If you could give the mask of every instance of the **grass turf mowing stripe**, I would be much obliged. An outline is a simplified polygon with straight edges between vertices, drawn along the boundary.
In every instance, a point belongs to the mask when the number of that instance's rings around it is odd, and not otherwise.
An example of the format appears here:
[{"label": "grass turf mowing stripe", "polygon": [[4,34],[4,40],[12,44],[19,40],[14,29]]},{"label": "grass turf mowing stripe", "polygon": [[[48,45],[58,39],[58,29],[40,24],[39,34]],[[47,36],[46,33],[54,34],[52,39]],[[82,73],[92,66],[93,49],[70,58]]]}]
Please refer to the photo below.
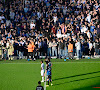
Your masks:
[{"label": "grass turf mowing stripe", "polygon": [[[51,62],[54,64],[57,64],[66,63],[64,64],[69,63],[100,63],[100,62]],[[39,63],[0,63],[1,64],[41,64]]]},{"label": "grass turf mowing stripe", "polygon": [[[96,64],[95,63],[99,62],[99,58],[98,61],[93,60],[73,61],[68,61],[64,62],[62,59],[63,62],[57,62],[53,60],[51,60],[51,61],[53,65],[52,70],[52,74],[53,86],[48,87],[47,90],[80,90],[81,88],[85,90],[90,90],[93,88],[91,87],[100,87],[97,85],[100,85],[100,65],[99,65],[100,63]],[[38,85],[37,83],[40,79],[41,81],[40,70],[40,59],[39,61],[31,62],[33,61],[27,62],[25,61],[27,60],[22,60],[20,61],[0,61],[1,65],[0,63],[0,77],[3,77],[1,78],[0,79],[0,90],[35,90],[37,85]],[[42,87],[44,84],[45,83],[42,83]],[[86,63],[83,63],[84,62]],[[92,62],[94,63],[91,63]],[[89,86],[89,89],[88,88]]]}]

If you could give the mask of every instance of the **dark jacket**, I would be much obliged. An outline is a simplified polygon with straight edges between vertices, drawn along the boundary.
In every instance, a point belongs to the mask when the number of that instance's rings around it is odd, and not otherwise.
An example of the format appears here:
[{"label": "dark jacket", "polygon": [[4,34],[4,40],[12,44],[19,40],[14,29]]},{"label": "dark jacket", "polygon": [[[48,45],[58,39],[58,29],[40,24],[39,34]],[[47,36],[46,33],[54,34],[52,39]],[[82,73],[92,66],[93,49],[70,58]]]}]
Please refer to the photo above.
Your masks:
[{"label": "dark jacket", "polygon": [[62,49],[64,49],[65,45],[64,43],[60,42],[59,44],[59,48]]}]

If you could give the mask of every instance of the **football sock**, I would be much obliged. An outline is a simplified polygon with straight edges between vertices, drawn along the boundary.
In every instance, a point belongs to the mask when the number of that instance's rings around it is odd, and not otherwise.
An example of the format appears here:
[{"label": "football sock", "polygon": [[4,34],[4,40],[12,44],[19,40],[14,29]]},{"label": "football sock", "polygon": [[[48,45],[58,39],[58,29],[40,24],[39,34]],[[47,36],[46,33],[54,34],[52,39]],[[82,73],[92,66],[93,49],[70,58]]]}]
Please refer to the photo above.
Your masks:
[{"label": "football sock", "polygon": [[49,79],[48,81],[48,86],[49,84]]},{"label": "football sock", "polygon": [[44,81],[44,77],[42,77],[42,81]]}]

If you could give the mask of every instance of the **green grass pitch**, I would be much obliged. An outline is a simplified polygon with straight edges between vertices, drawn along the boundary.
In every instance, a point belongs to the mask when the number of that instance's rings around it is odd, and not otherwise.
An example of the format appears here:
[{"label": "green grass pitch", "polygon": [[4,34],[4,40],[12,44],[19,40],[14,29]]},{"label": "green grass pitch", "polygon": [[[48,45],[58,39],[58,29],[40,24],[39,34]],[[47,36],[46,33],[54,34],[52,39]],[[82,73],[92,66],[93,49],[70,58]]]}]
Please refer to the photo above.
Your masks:
[{"label": "green grass pitch", "polygon": [[[64,60],[62,59],[52,59],[51,61],[53,65],[52,68],[52,80],[53,86],[50,86],[45,89],[50,90],[93,90],[91,89],[95,90],[96,89],[92,87],[100,87],[100,59],[83,59],[76,61],[77,60],[72,60],[64,62]],[[35,90],[37,85],[38,85],[37,83],[40,79],[41,81],[40,70],[40,60],[33,61],[19,60],[14,60],[12,61],[0,61],[0,90]],[[44,86],[44,83],[41,84]]]}]

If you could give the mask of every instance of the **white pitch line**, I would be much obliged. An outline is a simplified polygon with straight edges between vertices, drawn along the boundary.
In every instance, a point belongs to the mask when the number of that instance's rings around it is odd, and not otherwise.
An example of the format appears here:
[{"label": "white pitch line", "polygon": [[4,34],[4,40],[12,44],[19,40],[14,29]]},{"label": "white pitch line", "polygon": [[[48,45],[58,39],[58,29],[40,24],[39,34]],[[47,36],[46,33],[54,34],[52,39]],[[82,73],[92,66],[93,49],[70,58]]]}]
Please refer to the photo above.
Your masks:
[{"label": "white pitch line", "polygon": [[[45,81],[44,84],[44,90],[46,90],[46,81],[47,73],[45,73],[45,74],[44,78],[45,76],[44,81]],[[45,67],[45,72],[46,70],[46,65]]]},{"label": "white pitch line", "polygon": [[[63,63],[64,64],[77,63],[95,63],[93,64],[98,63],[100,63],[100,62],[51,62],[54,64],[59,64]],[[1,64],[41,64],[39,63],[0,63]]]},{"label": "white pitch line", "polygon": [[0,63],[1,64],[41,64],[39,63]]}]

